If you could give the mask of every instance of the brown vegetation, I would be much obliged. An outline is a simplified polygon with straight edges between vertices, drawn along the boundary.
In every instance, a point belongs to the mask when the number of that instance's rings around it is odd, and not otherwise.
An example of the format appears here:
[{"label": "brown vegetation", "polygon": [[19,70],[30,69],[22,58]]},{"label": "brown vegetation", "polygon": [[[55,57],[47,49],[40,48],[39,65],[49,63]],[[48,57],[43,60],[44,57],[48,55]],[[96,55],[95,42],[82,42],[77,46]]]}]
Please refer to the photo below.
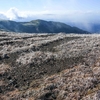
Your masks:
[{"label": "brown vegetation", "polygon": [[21,34],[9,33],[1,32],[0,35],[0,100],[99,100],[100,98],[100,65],[100,36],[98,35],[89,35],[61,34],[63,33],[55,34]]}]

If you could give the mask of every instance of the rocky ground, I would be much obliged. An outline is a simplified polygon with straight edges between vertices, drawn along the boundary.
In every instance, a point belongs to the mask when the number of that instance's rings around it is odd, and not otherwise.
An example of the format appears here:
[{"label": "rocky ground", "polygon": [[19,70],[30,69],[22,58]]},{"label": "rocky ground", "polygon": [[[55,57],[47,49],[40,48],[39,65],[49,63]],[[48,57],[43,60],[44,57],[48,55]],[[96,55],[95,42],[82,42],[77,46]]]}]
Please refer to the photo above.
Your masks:
[{"label": "rocky ground", "polygon": [[0,32],[0,100],[100,100],[100,35],[85,35],[65,34],[61,33],[57,34],[28,34],[12,33]]}]

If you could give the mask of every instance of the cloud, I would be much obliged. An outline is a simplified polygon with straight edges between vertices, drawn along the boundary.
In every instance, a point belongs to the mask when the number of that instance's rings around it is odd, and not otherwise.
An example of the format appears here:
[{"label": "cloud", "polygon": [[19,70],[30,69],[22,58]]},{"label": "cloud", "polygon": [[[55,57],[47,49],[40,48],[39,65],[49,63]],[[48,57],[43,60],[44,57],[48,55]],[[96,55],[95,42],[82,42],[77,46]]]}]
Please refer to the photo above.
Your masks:
[{"label": "cloud", "polygon": [[10,8],[7,12],[0,12],[0,19],[3,19],[15,21],[29,21],[35,19],[48,19],[48,17],[51,18],[53,18],[51,17],[55,15],[53,14],[49,11],[48,10],[42,11],[21,11],[14,7]]},{"label": "cloud", "polygon": [[26,16],[27,18],[27,14],[25,14],[17,9],[18,8],[12,7],[14,8],[10,8],[5,14],[5,15],[7,18],[7,19],[15,21],[20,21],[24,19]]},{"label": "cloud", "polygon": [[1,12],[0,13],[0,20],[2,20],[6,19],[7,21],[7,18],[5,14]]},{"label": "cloud", "polygon": [[18,9],[14,7],[10,8],[7,12],[0,12],[0,19],[6,19],[16,21],[30,21],[36,19],[52,20],[54,21],[69,22],[78,22],[76,23],[80,22],[85,23],[85,24],[89,22],[98,22],[98,21],[100,17],[100,12],[98,11],[94,12],[96,11],[85,11],[75,10],[77,11],[73,10],[58,10],[56,9],[52,10],[36,11],[21,11]]},{"label": "cloud", "polygon": [[7,11],[6,15],[8,19],[9,18],[11,20],[15,20],[19,17],[18,14],[19,12],[17,8],[11,8]]},{"label": "cloud", "polygon": [[15,21],[19,20],[25,16],[21,16],[21,13],[17,8],[13,7],[14,8],[10,8],[7,12],[0,12],[0,19],[5,20],[11,20]]}]

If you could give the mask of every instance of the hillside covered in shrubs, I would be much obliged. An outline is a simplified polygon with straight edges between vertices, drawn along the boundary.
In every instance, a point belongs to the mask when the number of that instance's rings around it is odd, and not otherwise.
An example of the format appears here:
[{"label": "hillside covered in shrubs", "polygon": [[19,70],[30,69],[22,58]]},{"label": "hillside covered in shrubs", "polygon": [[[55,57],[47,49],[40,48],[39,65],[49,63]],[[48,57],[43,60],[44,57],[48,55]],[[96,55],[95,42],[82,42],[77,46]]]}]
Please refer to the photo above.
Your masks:
[{"label": "hillside covered in shrubs", "polygon": [[28,33],[57,33],[61,32],[70,33],[79,33],[77,34],[81,33],[79,34],[86,33],[90,33],[88,32],[83,30],[76,27],[72,27],[64,23],[51,21],[39,20],[39,19],[37,20],[33,20],[29,22],[18,22],[7,20],[0,20],[0,29],[1,31],[14,32],[18,32],[25,33],[23,32]]}]

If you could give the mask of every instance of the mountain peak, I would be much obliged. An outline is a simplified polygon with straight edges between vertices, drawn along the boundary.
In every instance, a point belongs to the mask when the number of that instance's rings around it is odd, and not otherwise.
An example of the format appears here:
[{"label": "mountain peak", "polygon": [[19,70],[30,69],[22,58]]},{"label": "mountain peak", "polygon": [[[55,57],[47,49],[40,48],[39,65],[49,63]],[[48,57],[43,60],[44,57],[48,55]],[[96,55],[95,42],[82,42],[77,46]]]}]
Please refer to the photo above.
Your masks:
[{"label": "mountain peak", "polygon": [[41,19],[38,19],[34,20],[29,21],[31,22],[48,22],[46,21]]}]

